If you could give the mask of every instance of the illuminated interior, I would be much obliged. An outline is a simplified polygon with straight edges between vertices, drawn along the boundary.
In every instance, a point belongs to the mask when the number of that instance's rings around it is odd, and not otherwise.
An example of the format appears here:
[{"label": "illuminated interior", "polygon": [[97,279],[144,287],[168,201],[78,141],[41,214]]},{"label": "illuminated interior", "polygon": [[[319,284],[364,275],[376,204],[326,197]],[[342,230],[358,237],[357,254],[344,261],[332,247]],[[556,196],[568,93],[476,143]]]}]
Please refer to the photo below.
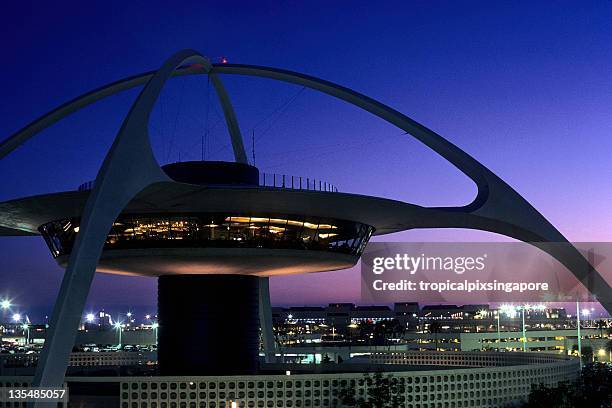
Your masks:
[{"label": "illuminated interior", "polygon": [[[105,243],[104,250],[155,248],[195,248],[200,247],[241,248],[298,249],[340,252],[360,256],[375,228],[364,224],[343,220],[279,215],[265,216],[257,216],[211,213],[198,213],[199,214],[143,215],[122,215],[115,221]],[[39,229],[55,258],[70,253],[78,232],[80,219],[72,218],[52,222],[42,225]]]}]

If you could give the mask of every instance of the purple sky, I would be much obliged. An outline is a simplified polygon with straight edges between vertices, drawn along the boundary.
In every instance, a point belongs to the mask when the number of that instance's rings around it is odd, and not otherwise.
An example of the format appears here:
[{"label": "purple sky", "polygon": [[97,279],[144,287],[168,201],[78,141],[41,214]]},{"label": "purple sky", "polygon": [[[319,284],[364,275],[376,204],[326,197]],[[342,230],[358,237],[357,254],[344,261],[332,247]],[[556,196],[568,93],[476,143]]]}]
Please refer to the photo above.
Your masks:
[{"label": "purple sky", "polygon": [[[232,62],[274,66],[304,72],[353,88],[400,110],[468,151],[520,192],[572,241],[610,241],[612,234],[611,198],[612,107],[612,2],[511,3],[469,2],[389,2],[375,7],[372,2],[327,2],[289,3],[236,1],[223,8],[218,3],[188,2],[161,5],[103,1],[95,5],[10,4],[0,16],[0,42],[4,62],[0,79],[0,138],[7,137],[25,124],[67,100],[100,85],[159,66],[174,51],[192,47],[213,58],[225,56]],[[473,183],[446,162],[402,132],[364,112],[313,91],[261,79],[225,78],[245,136],[255,129],[257,166],[263,171],[323,178],[345,191],[395,198],[425,205],[455,205],[469,202],[476,192]],[[47,130],[0,162],[0,200],[73,188],[93,178],[137,91],[131,91],[92,106]],[[176,79],[165,89],[150,124],[155,152],[160,163],[201,158],[201,136],[207,128],[206,159],[231,160],[228,138],[205,77]],[[1,238],[0,294],[9,293],[25,310],[49,307],[58,290],[62,270],[54,264],[41,238]],[[290,305],[359,300],[359,272],[355,270],[272,279],[273,303]],[[115,305],[155,305],[155,280],[97,275],[88,307]],[[489,233],[447,230],[407,232],[383,238],[387,240],[503,240]]]}]

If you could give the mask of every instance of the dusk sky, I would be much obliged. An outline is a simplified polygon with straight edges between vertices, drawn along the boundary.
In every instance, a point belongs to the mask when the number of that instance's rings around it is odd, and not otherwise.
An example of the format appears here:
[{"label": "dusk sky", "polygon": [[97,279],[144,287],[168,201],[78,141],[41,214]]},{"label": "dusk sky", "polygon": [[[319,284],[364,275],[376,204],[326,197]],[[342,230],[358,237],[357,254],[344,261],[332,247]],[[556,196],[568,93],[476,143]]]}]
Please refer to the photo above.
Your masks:
[{"label": "dusk sky", "polygon": [[[4,59],[0,81],[0,136],[1,140],[60,104],[101,85],[160,66],[165,59],[180,49],[192,48],[216,61],[223,55],[229,62],[271,66],[303,72],[352,88],[393,107],[439,133],[478,159],[523,195],[571,241],[612,241],[612,24],[612,2],[306,2],[148,2],[107,1],[84,3],[10,2],[0,15],[0,44]],[[314,91],[265,79],[223,77],[232,98],[250,155],[254,131],[256,164],[259,170],[328,180],[342,191],[387,197],[423,205],[462,205],[472,200],[477,189],[468,178],[416,140],[370,114]],[[131,90],[98,103],[47,129],[0,162],[0,197],[2,201],[30,195],[75,189],[79,184],[93,179],[138,90]],[[149,127],[156,155],[160,164],[184,160],[228,160],[232,159],[228,136],[215,97],[204,75],[172,80],[161,95]],[[58,291],[62,273],[40,237],[1,238],[0,295],[10,295],[23,311],[49,309]],[[271,279],[273,304],[297,305],[359,300],[359,269],[342,271]],[[133,307],[153,311],[156,303],[156,280],[97,274],[87,308]],[[508,240],[492,234],[459,230],[413,231],[377,238],[384,241],[475,241]]]}]

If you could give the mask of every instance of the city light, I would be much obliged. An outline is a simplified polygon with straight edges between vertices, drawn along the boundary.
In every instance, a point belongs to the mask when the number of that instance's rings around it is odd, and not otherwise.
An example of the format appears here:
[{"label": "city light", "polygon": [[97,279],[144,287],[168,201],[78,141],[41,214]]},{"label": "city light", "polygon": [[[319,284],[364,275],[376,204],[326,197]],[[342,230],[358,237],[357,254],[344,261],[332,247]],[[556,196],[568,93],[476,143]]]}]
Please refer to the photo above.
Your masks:
[{"label": "city light", "polygon": [[146,316],[145,314],[145,319],[149,320],[151,317],[150,313],[149,315],[148,313]]},{"label": "city light", "polygon": [[583,309],[581,312],[584,317],[588,317],[591,313],[592,312],[588,309]]},{"label": "city light", "polygon": [[155,329],[157,329],[159,326],[160,325],[156,322],[152,324],[152,328]]},{"label": "city light", "polygon": [[[500,311],[508,316],[508,317],[513,318],[517,316],[520,311],[522,321],[522,335],[521,340],[523,344],[523,352],[527,351],[526,325],[525,324],[525,311],[542,311],[546,309],[546,306],[543,304],[539,304],[535,305],[524,305],[515,307],[511,305],[500,305]],[[501,341],[499,333],[498,335],[499,342]],[[499,321],[498,323],[498,334],[499,332]]]},{"label": "city light", "polygon": [[605,357],[606,353],[605,349],[601,348],[603,349],[599,349],[598,351],[598,355],[604,357]]},{"label": "city light", "polygon": [[121,349],[122,343],[122,323],[118,321],[113,325],[116,330],[117,330],[118,336],[118,349]]},{"label": "city light", "polygon": [[128,311],[127,316],[129,319],[132,315],[132,313],[130,312],[129,313]]},{"label": "city light", "polygon": [[93,313],[88,313],[86,316],[86,321],[90,323],[93,322],[95,317]]},{"label": "city light", "polygon": [[11,306],[11,302],[7,299],[5,299],[0,302],[0,308],[4,310],[6,310],[10,308]]},{"label": "city light", "polygon": [[14,313],[16,314],[13,314],[12,318],[14,322],[19,322],[21,319],[21,315],[18,313]]},{"label": "city light", "polygon": [[22,327],[23,330],[27,330],[29,328],[28,324],[23,324]]},{"label": "city light", "polygon": [[517,308],[511,305],[501,305],[500,308],[501,313],[505,314],[508,317],[512,318],[516,317],[517,313]]}]

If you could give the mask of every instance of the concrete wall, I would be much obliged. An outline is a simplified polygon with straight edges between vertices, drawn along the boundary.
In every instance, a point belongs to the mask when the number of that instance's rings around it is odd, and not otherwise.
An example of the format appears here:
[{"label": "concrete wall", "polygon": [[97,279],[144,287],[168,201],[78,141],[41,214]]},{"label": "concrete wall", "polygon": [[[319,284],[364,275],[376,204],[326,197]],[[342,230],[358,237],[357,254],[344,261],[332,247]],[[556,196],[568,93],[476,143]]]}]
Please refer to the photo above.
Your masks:
[{"label": "concrete wall", "polygon": [[[365,395],[367,388],[363,373],[265,375],[225,377],[167,377],[121,378],[121,408],[144,406],[170,407],[170,402],[176,402],[181,406],[202,406],[222,408],[231,408],[231,401],[236,401],[238,407],[260,408],[267,407],[328,407],[341,406],[338,397],[339,390],[349,387],[355,389],[357,397]],[[571,380],[577,377],[579,368],[578,360],[549,359],[547,363],[538,363],[498,367],[459,369],[446,369],[423,371],[388,371],[405,385],[405,391],[401,396],[405,408],[447,407],[451,408],[474,407],[500,407],[512,401],[525,399],[534,384],[554,385],[561,381]],[[464,353],[437,353],[460,355]]]}]

